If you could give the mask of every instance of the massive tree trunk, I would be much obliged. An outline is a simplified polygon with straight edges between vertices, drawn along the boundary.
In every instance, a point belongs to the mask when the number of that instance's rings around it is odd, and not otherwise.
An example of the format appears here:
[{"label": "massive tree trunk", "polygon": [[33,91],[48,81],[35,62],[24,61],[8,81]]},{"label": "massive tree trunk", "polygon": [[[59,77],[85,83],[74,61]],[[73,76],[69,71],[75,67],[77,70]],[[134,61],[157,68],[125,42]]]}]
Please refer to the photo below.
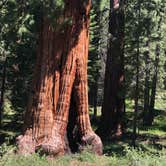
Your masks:
[{"label": "massive tree trunk", "polygon": [[112,0],[110,2],[110,20],[109,31],[111,35],[109,45],[107,58],[105,75],[104,96],[104,100],[102,110],[101,125],[98,130],[99,134],[102,136],[108,135],[111,136],[116,136],[118,137],[122,135],[123,131],[123,117],[125,105],[124,98],[124,91],[123,87],[124,81],[124,1],[122,1],[120,5],[119,2],[120,1]]},{"label": "massive tree trunk", "polygon": [[[85,145],[87,144],[92,145],[92,149],[95,153],[100,154],[102,153],[102,144],[100,139],[92,130],[89,118],[88,109],[87,70],[88,47],[89,41],[89,35],[88,31],[89,25],[90,0],[83,2],[80,0],[65,0],[64,16],[58,20],[62,23],[61,28],[52,28],[48,19],[44,19],[43,22],[40,38],[40,42],[38,50],[37,63],[35,71],[35,76],[32,93],[25,117],[24,134],[18,137],[18,153],[25,154],[33,153],[36,149],[40,148],[43,152],[54,155],[61,155],[65,153],[67,148],[65,140],[66,140],[66,135],[71,97],[72,95],[75,101],[76,121],[78,127],[81,143]],[[62,24],[67,20],[68,24]]]}]

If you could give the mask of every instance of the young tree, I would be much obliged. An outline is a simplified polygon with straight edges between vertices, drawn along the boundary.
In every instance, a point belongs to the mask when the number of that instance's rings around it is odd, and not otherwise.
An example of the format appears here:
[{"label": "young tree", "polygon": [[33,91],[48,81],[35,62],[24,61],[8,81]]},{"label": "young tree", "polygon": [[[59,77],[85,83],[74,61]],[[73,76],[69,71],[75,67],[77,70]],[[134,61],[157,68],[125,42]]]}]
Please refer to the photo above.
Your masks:
[{"label": "young tree", "polygon": [[90,29],[90,40],[89,49],[88,68],[88,76],[89,94],[89,101],[91,105],[92,105],[94,110],[94,114],[93,118],[96,119],[97,115],[98,94],[98,82],[100,74],[99,71],[101,65],[100,63],[99,52],[100,30],[100,9],[100,1],[93,1],[92,6],[90,18],[91,18]]},{"label": "young tree", "polygon": [[[162,30],[163,26],[162,25],[163,17],[163,13],[162,8],[163,10],[162,2],[161,0],[160,4],[155,4],[156,7],[153,10],[153,7],[151,12],[155,13],[155,21],[152,19],[154,18],[150,18],[149,21],[147,20],[148,23],[147,28],[147,32],[148,36],[152,33],[154,36],[153,31],[155,31],[155,37],[150,37],[154,40],[150,41],[153,43],[154,41],[154,47],[156,48],[151,47],[156,51],[152,51],[154,52],[154,56],[153,65],[152,69],[154,69],[152,75],[151,76],[150,74],[150,58],[149,54],[151,53],[152,54],[150,51],[150,46],[146,52],[145,56],[146,64],[145,62],[146,67],[145,78],[145,85],[144,108],[144,125],[151,126],[153,122],[154,116],[154,110],[156,93],[157,85],[157,81],[159,77],[158,75],[159,71],[159,67],[160,57],[162,53],[161,48],[163,37]],[[150,32],[150,26],[154,21],[154,25],[152,30],[152,27]],[[148,13],[149,17],[150,17],[150,9]],[[151,85],[149,80],[150,79],[150,75],[151,77]],[[149,44],[150,40],[149,42],[148,40],[148,46]],[[150,93],[149,93],[151,90],[151,96]],[[149,6],[151,5],[149,4],[148,4]],[[157,30],[157,34],[156,32]]]},{"label": "young tree", "polygon": [[[87,62],[88,54],[89,32],[88,34],[89,24],[90,0],[83,1],[81,0],[64,0],[64,13],[56,20],[57,26],[53,27],[52,20],[44,16],[42,23],[42,29],[40,35],[38,52],[32,91],[25,117],[24,134],[18,137],[18,153],[25,154],[33,153],[36,149],[41,148],[43,152],[54,155],[59,155],[64,154],[67,148],[67,144],[65,142],[67,123],[68,125],[68,118],[71,96],[72,94],[74,98],[76,107],[75,106],[77,124],[80,136],[81,144],[85,145],[87,144],[92,145],[92,149],[95,153],[100,154],[102,153],[102,144],[100,139],[93,131],[90,124],[88,109],[88,99],[87,76]],[[59,3],[59,1],[54,3]]]}]

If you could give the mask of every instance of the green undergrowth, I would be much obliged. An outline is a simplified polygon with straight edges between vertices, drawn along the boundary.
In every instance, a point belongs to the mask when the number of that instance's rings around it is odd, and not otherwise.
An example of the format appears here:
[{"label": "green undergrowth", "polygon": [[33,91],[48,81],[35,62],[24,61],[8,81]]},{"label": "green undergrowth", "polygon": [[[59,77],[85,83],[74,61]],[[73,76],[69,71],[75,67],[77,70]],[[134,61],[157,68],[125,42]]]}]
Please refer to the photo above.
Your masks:
[{"label": "green undergrowth", "polygon": [[7,152],[2,155],[4,156],[1,156],[0,165],[3,166],[78,166],[129,166],[165,166],[166,164],[166,150],[164,149],[157,153],[146,152],[140,149],[133,149],[126,146],[123,151],[123,155],[118,155],[113,153],[111,156],[107,156],[106,154],[102,156],[97,156],[91,153],[87,150],[79,154],[68,155],[61,157],[53,159],[49,159],[45,156],[40,156],[39,154],[35,154],[26,157],[24,156],[15,155],[13,151],[14,151],[14,147],[8,147],[8,148]]},{"label": "green undergrowth", "polygon": [[[0,130],[0,166],[78,166],[140,166],[166,166],[166,120],[165,97],[165,93],[161,94],[163,95],[158,95],[156,99],[155,114],[154,122],[152,126],[146,127],[142,125],[142,117],[138,115],[138,125],[136,145],[136,150],[131,147],[133,111],[133,101],[129,100],[126,100],[126,104],[127,112],[126,110],[127,128],[127,133],[125,137],[121,139],[117,140],[107,140],[107,142],[104,142],[104,155],[100,156],[100,157],[93,154],[87,149],[80,154],[65,155],[65,156],[54,159],[48,160],[47,156],[41,156],[38,154],[34,154],[30,156],[25,157],[23,156],[15,155],[15,138],[20,132],[20,128],[22,124],[18,115],[11,111],[5,114],[3,118],[3,130]],[[98,123],[101,122],[97,118],[97,121],[92,123],[94,129],[97,129]],[[98,118],[100,114],[101,108],[102,107],[98,107]],[[93,117],[93,110],[92,108],[89,115]]]}]

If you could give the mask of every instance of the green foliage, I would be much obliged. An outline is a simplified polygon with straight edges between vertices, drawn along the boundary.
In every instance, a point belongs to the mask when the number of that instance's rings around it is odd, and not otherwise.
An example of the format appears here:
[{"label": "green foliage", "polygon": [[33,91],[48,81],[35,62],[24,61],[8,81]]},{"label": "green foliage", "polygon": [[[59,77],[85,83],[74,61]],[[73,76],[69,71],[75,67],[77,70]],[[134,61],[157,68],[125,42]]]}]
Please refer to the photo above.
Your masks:
[{"label": "green foliage", "polygon": [[[39,154],[35,154],[26,157],[17,155],[14,154],[15,148],[16,147],[10,146],[10,140],[6,142],[0,146],[0,165],[7,166],[14,165],[12,166],[26,165],[30,165],[34,166],[39,165],[43,166],[56,165],[62,166],[75,165],[90,165],[101,166],[114,165],[116,166],[123,165],[121,166],[134,165],[140,166],[145,165],[145,166],[154,165],[165,166],[166,162],[166,152],[165,145],[166,147],[165,135],[166,131],[165,130],[165,123],[166,119],[165,115],[165,111],[156,110],[155,122],[152,127],[144,128],[141,123],[139,126],[139,130],[137,144],[137,148],[135,149],[129,147],[131,140],[130,138],[126,137],[126,139],[118,140],[119,141],[104,142],[104,155],[100,157],[90,153],[89,147],[85,148],[85,150],[81,154],[77,154],[67,155],[51,160],[47,160],[47,156],[40,156]],[[132,128],[133,101],[127,99],[126,104],[127,109],[126,118],[128,119],[127,128],[130,129]],[[17,135],[13,131],[9,133],[8,128],[2,133],[8,132],[6,138],[10,135]],[[157,99],[157,103],[163,103],[164,101],[163,97]],[[8,124],[12,124],[13,129],[13,124],[10,119],[6,119],[5,122],[9,121]],[[161,108],[160,104],[156,105],[156,109]],[[14,115],[6,117],[6,118],[12,118]],[[160,95],[160,93],[156,96],[164,96],[164,94]],[[130,130],[127,131],[130,132]]]},{"label": "green foliage", "polygon": [[48,161],[47,161],[45,157],[38,157],[40,156],[36,154],[31,156],[26,157],[22,156],[12,155],[14,154],[7,154],[9,155],[5,155],[1,160],[0,165],[9,166],[11,165],[16,166],[26,166],[24,165],[29,166],[48,166],[50,165]]},{"label": "green foliage", "polygon": [[88,70],[89,76],[88,74],[89,78],[89,86],[94,86],[91,84],[94,84],[98,78],[97,78],[99,75],[100,63],[99,54],[98,56],[99,39],[99,25],[97,21],[98,21],[98,17],[95,12],[94,10],[96,9],[92,9],[91,12],[91,16],[90,33],[90,42],[89,49]]},{"label": "green foliage", "polygon": [[16,166],[46,166],[57,165],[57,166],[78,165],[80,166],[87,165],[105,166],[109,165],[116,166],[120,165],[125,166],[130,165],[143,166],[141,165],[148,166],[165,166],[166,162],[166,151],[164,150],[162,151],[158,154],[151,154],[147,152],[143,152],[142,150],[135,150],[131,148],[127,147],[125,147],[123,156],[116,156],[118,155],[114,154],[111,156],[104,156],[100,157],[85,151],[82,153],[63,157],[51,160],[47,160],[45,156],[42,157],[37,154],[30,156],[25,157],[12,154],[13,153],[8,153],[8,155],[1,158],[0,165],[7,166],[11,166],[9,165]]},{"label": "green foliage", "polygon": [[[129,161],[128,165],[139,165],[137,166],[145,165],[150,166],[148,165],[157,166],[155,165],[164,166],[166,164],[166,160],[165,155],[166,155],[164,150],[157,155],[150,154],[140,150],[137,150],[131,149],[127,147],[126,150],[125,148],[127,158]],[[126,164],[127,166],[127,163]]]},{"label": "green foliage", "polygon": [[[165,107],[165,97],[166,93],[164,92],[157,92],[156,97],[156,101],[154,113],[155,116],[153,125],[148,127],[143,125],[142,117],[143,113],[142,107],[139,108],[137,123],[138,123],[138,136],[146,136],[150,141],[151,137],[157,138],[161,138],[160,137],[164,139],[165,140],[166,135],[166,125],[165,120],[166,122],[166,115],[165,117],[166,112]],[[125,117],[127,126],[127,130],[128,132],[132,132],[132,121],[134,105],[134,101],[132,100],[126,100],[126,115]],[[164,141],[163,140],[162,144],[164,143],[165,145],[166,141]],[[140,142],[140,140],[137,141]]]},{"label": "green foliage", "polygon": [[100,14],[99,5],[94,3],[91,10],[90,17],[91,21],[90,26],[90,40],[89,49],[88,66],[88,79],[89,93],[91,100],[90,99],[90,104],[92,104],[94,99],[96,97],[95,93],[97,93],[97,87],[99,76],[99,72],[101,64],[100,62],[99,53],[99,49],[100,31],[100,18],[99,20]]},{"label": "green foliage", "polygon": [[[125,36],[125,59],[126,79],[126,83],[127,93],[126,93],[128,97],[133,98],[135,93],[134,91],[136,75],[136,57],[135,59],[136,53],[136,47],[138,42],[137,37],[140,36],[140,42],[139,40],[140,48],[140,55],[139,63],[140,71],[139,75],[140,79],[140,85],[139,89],[140,93],[140,97],[142,100],[144,93],[144,88],[145,72],[149,67],[150,73],[150,88],[152,84],[153,73],[155,72],[155,50],[157,42],[160,46],[160,57],[157,88],[162,89],[164,86],[164,77],[165,73],[163,69],[164,64],[166,60],[165,53],[165,45],[163,45],[163,41],[165,43],[166,38],[165,37],[165,24],[166,26],[165,17],[165,11],[164,1],[160,0],[154,0],[150,2],[148,1],[141,0],[141,10],[140,24],[138,27],[138,12],[137,14],[138,5],[137,1],[127,1],[126,8],[126,13]],[[150,58],[150,62],[149,66],[146,66],[145,61],[145,51],[149,51]],[[150,43],[148,47],[145,45],[148,40]]]},{"label": "green foliage", "polygon": [[97,103],[101,104],[103,96],[103,92],[104,74],[105,62],[107,51],[108,30],[108,10],[104,9],[109,5],[109,1],[107,0],[101,0],[99,1],[92,1],[92,6],[90,18],[91,18],[90,31],[90,41],[89,50],[88,69],[88,83],[89,87],[90,103],[91,105],[93,98],[97,96],[94,94],[96,89],[96,84],[97,86],[97,94],[98,100],[97,98]]},{"label": "green foliage", "polygon": [[13,146],[9,146],[7,143],[3,143],[0,147],[0,159],[3,158],[7,157],[10,153],[11,154],[13,155],[14,154],[14,150],[17,149]]}]

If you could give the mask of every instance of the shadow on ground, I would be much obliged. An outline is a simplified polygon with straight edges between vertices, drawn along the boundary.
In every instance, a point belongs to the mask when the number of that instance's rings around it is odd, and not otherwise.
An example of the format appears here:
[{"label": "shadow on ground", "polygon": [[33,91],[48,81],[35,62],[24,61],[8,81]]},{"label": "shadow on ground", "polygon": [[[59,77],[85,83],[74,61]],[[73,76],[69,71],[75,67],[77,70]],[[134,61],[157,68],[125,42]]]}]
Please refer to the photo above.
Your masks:
[{"label": "shadow on ground", "polygon": [[[138,148],[144,151],[152,152],[152,154],[155,150],[155,153],[160,150],[161,150],[166,147],[166,126],[165,119],[166,111],[162,110],[155,110],[155,121],[152,127],[144,127],[140,122],[139,125],[139,132],[137,135],[137,139],[136,143]],[[131,112],[127,112],[126,115],[127,123],[127,127],[128,129],[125,135],[121,138],[114,140],[116,139],[111,139],[103,142],[104,146],[104,154],[109,156],[115,154],[119,156],[121,156],[125,155],[125,147],[130,146],[131,146],[132,138],[132,119],[133,113]],[[10,115],[6,115],[4,116],[3,127],[0,131],[0,144],[7,143],[8,145],[12,145],[15,143],[15,139],[17,135],[19,135],[22,129],[22,125],[23,123],[21,120],[22,118],[19,113],[18,114]],[[96,120],[92,118],[92,126],[97,127],[100,121],[98,116]],[[155,134],[151,134],[153,133],[148,131],[152,130],[157,131]],[[160,132],[165,132],[165,135],[160,136]],[[138,118],[141,119],[141,117]]]}]

